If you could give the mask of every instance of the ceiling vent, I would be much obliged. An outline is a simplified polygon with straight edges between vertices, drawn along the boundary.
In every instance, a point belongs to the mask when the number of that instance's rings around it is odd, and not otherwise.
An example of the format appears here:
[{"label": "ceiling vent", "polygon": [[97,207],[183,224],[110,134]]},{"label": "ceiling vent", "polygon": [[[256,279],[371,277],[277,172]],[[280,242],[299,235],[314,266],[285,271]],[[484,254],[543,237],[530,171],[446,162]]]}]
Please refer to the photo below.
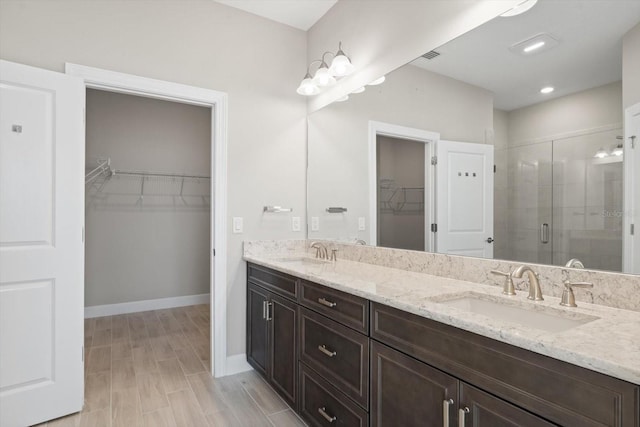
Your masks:
[{"label": "ceiling vent", "polygon": [[422,55],[420,56],[428,60],[431,60],[441,55],[437,52],[433,50]]}]

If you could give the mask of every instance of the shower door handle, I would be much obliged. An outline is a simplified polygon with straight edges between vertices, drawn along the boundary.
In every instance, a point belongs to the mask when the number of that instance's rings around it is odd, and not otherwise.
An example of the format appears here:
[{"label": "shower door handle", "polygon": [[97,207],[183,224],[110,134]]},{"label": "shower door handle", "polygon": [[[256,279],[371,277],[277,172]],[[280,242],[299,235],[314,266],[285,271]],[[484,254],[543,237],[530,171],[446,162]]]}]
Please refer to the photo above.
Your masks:
[{"label": "shower door handle", "polygon": [[543,223],[542,225],[541,223],[540,234],[540,242],[546,245],[549,241],[549,224],[545,223]]}]

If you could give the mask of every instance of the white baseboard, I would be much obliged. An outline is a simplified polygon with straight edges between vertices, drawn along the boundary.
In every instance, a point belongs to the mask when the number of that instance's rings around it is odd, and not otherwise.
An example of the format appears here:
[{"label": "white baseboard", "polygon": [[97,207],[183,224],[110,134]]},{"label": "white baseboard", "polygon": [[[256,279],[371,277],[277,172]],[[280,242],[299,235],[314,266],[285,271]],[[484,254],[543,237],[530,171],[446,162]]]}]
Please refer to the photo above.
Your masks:
[{"label": "white baseboard", "polygon": [[193,295],[156,299],[104,305],[90,306],[85,307],[85,318],[90,318],[131,313],[145,311],[178,307],[201,304],[206,304],[210,303],[210,294],[200,294],[198,295]]},{"label": "white baseboard", "polygon": [[253,368],[249,364],[246,359],[246,354],[237,354],[239,355],[227,356],[226,363],[226,370],[225,375],[231,375],[252,370]]}]

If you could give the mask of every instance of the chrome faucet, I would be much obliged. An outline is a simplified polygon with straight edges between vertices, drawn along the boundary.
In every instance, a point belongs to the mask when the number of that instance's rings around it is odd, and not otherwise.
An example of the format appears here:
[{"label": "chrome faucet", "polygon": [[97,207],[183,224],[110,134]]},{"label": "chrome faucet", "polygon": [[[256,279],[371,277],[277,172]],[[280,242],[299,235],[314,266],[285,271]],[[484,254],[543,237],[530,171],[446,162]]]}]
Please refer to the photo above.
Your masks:
[{"label": "chrome faucet", "polygon": [[570,259],[565,265],[565,267],[572,268],[578,268],[583,269],[585,268],[583,263],[578,259],[576,258],[572,258],[574,259]]},{"label": "chrome faucet", "polygon": [[512,274],[512,277],[517,278],[522,278],[524,273],[527,272],[529,280],[529,294],[527,298],[531,300],[540,301],[544,300],[538,277],[538,274],[533,271],[532,268],[526,265],[522,265],[515,270]]},{"label": "chrome faucet", "polygon": [[326,246],[319,242],[315,241],[310,244],[310,248],[312,248],[316,249],[315,259],[316,258],[325,259],[329,259],[328,252]]},{"label": "chrome faucet", "polygon": [[357,245],[366,245],[366,242],[365,241],[361,239],[357,239],[355,243]]}]

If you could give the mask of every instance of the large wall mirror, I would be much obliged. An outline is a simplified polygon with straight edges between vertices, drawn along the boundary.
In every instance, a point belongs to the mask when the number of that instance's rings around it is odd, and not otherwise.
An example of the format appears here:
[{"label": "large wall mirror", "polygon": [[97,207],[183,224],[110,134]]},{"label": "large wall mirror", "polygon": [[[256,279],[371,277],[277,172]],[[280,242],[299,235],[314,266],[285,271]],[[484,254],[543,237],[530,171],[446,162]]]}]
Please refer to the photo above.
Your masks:
[{"label": "large wall mirror", "polygon": [[[633,150],[629,127],[625,132],[623,97],[623,36],[640,24],[640,1],[540,0],[529,12],[513,17],[500,17],[434,50],[388,74],[385,81],[311,114],[308,119],[308,238],[360,241],[381,246],[558,265],[577,259],[587,268],[640,273],[640,231],[631,236],[630,224],[640,230],[640,148]],[[630,52],[640,58],[640,46]],[[625,78],[640,79],[636,74]]]}]

